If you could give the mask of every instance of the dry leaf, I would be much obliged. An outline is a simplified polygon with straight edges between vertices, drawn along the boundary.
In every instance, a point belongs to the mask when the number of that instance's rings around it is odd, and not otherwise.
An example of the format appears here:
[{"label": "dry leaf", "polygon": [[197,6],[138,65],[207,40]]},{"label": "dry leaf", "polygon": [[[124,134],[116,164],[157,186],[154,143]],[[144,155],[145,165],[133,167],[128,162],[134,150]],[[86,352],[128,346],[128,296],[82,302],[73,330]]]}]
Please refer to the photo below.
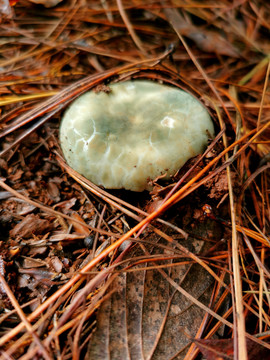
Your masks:
[{"label": "dry leaf", "polygon": [[[207,360],[223,360],[234,359],[234,339],[223,339],[219,340],[215,339],[195,339],[194,341]],[[263,360],[270,360],[270,351],[262,346],[254,342],[250,339],[246,338],[247,343],[248,359],[251,360],[256,360],[260,359]]]},{"label": "dry leaf", "polygon": [[[115,280],[112,287],[116,292],[101,307],[98,313],[97,324],[97,330],[94,334],[89,345],[87,359],[104,360],[128,359],[135,360],[151,359],[156,360],[166,360],[176,355],[178,351],[187,345],[191,341],[184,333],[188,333],[192,338],[196,334],[204,315],[203,310],[193,305],[191,301],[175,290],[159,270],[140,270],[141,265],[136,267],[138,271],[123,273]],[[195,265],[186,264],[181,266],[173,266],[164,271],[170,278],[203,303],[208,304],[212,290],[211,284],[212,280],[211,276],[197,264]],[[182,240],[181,244],[197,253],[201,251],[204,243],[195,239]],[[172,255],[175,251],[166,249],[163,253],[159,247],[160,240],[156,238],[157,247],[148,246],[152,254]],[[200,228],[195,229],[202,235],[209,238],[211,222],[199,223]],[[218,236],[218,227],[212,224],[214,230],[212,236]],[[179,360],[184,358],[185,351],[175,358]],[[133,257],[144,254],[138,251],[133,253]],[[153,241],[153,233],[147,240]],[[149,267],[157,264],[149,262]]]},{"label": "dry leaf", "polygon": [[[85,236],[85,237],[89,235],[90,233],[90,231],[88,227],[83,225],[84,224],[80,224],[77,222],[70,221],[72,224],[74,229],[77,233]],[[81,223],[85,223],[83,219],[75,212],[74,211],[71,215],[71,218],[75,218],[73,219],[80,221]]]},{"label": "dry leaf", "polygon": [[28,215],[11,230],[10,233],[11,236],[14,237],[18,236],[22,238],[30,238],[31,236],[40,234],[47,231],[51,228],[51,225],[48,220],[42,219],[40,219],[38,215],[37,215],[32,214]]}]

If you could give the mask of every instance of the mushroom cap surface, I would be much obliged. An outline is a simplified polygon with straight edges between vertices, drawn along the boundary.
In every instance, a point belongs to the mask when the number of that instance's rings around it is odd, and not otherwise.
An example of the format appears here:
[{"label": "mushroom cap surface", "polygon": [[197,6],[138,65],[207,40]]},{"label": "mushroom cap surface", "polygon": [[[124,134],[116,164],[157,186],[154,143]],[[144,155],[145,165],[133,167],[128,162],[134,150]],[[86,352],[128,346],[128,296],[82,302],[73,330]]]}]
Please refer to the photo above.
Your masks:
[{"label": "mushroom cap surface", "polygon": [[122,82],[110,85],[110,93],[90,91],[77,98],[66,111],[60,126],[60,143],[67,162],[72,168],[96,184],[111,189],[124,189],[136,191],[150,190],[149,180],[164,174],[166,179],[176,173],[178,169],[184,165],[186,161],[202,152],[207,144],[209,134],[214,135],[214,129],[212,121],[207,111],[197,99],[188,93],[177,88],[146,80],[135,80]]}]

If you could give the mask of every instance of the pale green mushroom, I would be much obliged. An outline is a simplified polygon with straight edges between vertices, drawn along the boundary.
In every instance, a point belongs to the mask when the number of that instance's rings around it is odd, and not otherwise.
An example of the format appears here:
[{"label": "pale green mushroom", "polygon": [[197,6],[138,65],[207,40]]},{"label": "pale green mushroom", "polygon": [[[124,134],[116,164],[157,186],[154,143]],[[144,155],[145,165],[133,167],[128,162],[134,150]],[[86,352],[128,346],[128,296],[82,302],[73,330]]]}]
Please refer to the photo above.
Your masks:
[{"label": "pale green mushroom", "polygon": [[133,80],[110,85],[110,92],[100,92],[90,91],[84,94],[74,101],[65,113],[60,126],[60,140],[62,149],[67,162],[72,168],[96,184],[109,189],[125,189],[135,191],[151,190],[149,181],[166,174],[164,178],[168,179],[191,158],[201,153],[206,147],[209,134],[214,135],[214,129],[212,121],[206,109],[197,99],[188,93],[177,88],[146,80]]}]

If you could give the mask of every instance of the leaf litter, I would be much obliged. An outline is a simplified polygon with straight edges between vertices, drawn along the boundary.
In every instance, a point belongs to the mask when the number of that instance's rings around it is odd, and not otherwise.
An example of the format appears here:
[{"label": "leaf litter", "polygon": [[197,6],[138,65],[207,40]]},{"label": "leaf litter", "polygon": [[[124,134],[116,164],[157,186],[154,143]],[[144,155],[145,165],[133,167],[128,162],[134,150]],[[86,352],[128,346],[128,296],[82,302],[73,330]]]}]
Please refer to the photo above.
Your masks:
[{"label": "leaf litter", "polygon": [[[1,229],[0,286],[0,334],[1,358],[144,359],[195,359],[201,353],[208,359],[255,359],[269,354],[269,273],[268,269],[270,205],[269,198],[269,50],[269,6],[262,1],[232,3],[228,1],[199,3],[188,1],[133,2],[106,1],[45,3],[46,7],[26,1],[1,2],[0,83],[1,100],[0,219]],[[58,141],[58,127],[62,112],[73,99],[89,89],[106,89],[109,81],[120,81],[132,78],[146,78],[171,84],[191,92],[206,105],[216,124],[216,139],[209,139],[209,147],[205,154],[188,162],[168,183],[155,178],[153,193],[134,194],[122,191],[107,191],[99,188],[69,168],[62,159]]]}]

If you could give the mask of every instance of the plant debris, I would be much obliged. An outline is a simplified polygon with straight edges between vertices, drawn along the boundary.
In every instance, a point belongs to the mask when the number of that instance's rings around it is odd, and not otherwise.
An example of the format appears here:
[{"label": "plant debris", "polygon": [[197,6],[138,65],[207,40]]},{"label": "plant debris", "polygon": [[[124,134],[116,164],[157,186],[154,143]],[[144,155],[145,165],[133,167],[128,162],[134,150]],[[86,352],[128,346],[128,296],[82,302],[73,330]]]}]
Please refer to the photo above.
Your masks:
[{"label": "plant debris", "polygon": [[[203,2],[101,0],[37,4],[24,0],[4,1],[0,2],[0,117],[0,337],[0,359],[35,359],[194,359],[202,353],[207,359],[228,358],[247,360],[249,356],[267,358],[270,352],[269,337],[269,298],[270,190],[269,52],[269,5],[263,0],[237,2],[208,0]],[[68,166],[63,159],[58,139],[59,121],[68,105],[85,91],[110,92],[109,83],[135,79],[146,79],[178,87],[196,96],[207,109],[215,124],[215,138],[209,137],[208,147],[202,155],[192,159],[168,179],[158,178],[152,182],[153,192],[134,193],[120,190],[108,191],[93,184]]]}]

